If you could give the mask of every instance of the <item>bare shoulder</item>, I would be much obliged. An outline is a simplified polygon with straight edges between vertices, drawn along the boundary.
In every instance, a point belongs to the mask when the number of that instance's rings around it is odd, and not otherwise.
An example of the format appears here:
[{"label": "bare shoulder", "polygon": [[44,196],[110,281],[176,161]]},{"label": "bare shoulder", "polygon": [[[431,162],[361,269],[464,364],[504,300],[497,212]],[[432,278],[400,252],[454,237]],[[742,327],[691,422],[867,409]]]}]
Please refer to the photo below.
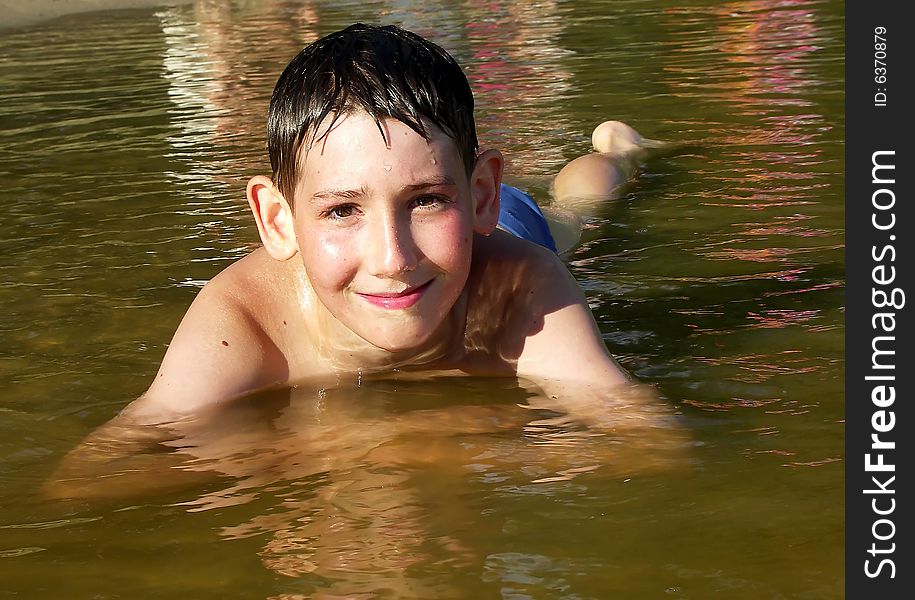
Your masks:
[{"label": "bare shoulder", "polygon": [[577,282],[558,256],[544,248],[515,238],[509,234],[498,232],[480,243],[474,257],[475,263],[468,314],[480,320],[499,320],[499,353],[516,361],[517,374],[535,379],[570,380],[612,385],[628,381],[628,377],[609,354],[583,292]]},{"label": "bare shoulder", "polygon": [[277,344],[271,318],[283,302],[275,296],[280,286],[270,284],[270,280],[278,276],[278,265],[262,251],[256,251],[225,269],[201,289],[178,326],[155,378],[144,396],[133,404],[130,411],[154,420],[159,415],[172,416],[192,413],[204,407],[216,404],[274,385],[285,383],[288,373],[284,354]]},{"label": "bare shoulder", "polygon": [[472,271],[471,282],[475,298],[484,305],[499,301],[513,314],[542,315],[556,311],[567,305],[583,301],[583,296],[576,281],[557,255],[544,247],[519,239],[508,233],[498,230],[490,237],[480,238],[474,249],[474,267]]}]

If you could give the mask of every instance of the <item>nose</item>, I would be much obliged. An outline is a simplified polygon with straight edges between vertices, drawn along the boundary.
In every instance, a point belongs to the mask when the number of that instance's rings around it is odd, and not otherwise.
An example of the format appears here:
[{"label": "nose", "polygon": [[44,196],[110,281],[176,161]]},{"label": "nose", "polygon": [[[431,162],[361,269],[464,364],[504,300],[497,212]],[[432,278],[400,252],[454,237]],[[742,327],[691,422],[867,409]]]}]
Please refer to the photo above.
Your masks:
[{"label": "nose", "polygon": [[400,215],[392,214],[379,215],[370,226],[369,242],[366,246],[366,261],[369,273],[375,277],[384,278],[390,278],[412,270],[417,266],[419,258],[419,251],[412,234],[409,220]]}]

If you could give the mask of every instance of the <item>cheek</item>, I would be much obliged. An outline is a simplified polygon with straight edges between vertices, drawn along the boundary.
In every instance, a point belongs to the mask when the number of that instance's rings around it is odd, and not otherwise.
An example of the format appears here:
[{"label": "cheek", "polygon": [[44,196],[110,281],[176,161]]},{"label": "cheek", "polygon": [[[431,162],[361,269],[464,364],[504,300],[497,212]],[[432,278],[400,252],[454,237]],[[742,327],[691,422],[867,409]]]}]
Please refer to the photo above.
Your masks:
[{"label": "cheek", "polygon": [[423,252],[430,261],[443,268],[451,270],[468,268],[471,260],[471,251],[472,229],[471,223],[459,213],[436,222],[435,226],[425,230],[422,246]]},{"label": "cheek", "polygon": [[304,238],[306,242],[300,245],[304,266],[310,280],[315,288],[336,288],[346,283],[351,277],[351,272],[354,254],[349,247],[351,240],[338,232],[313,230],[308,232]]}]

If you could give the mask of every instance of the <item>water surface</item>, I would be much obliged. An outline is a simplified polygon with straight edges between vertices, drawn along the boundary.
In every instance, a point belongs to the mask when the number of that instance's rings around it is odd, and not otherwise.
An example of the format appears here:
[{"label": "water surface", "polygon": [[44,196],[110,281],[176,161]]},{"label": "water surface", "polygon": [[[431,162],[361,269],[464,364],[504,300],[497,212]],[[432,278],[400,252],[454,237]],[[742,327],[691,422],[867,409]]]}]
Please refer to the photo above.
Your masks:
[{"label": "water surface", "polygon": [[[294,598],[330,595],[407,598],[835,598],[843,595],[843,4],[794,0],[563,2],[215,2],[85,14],[0,32],[0,170],[6,190],[0,237],[0,595],[11,597],[194,597]],[[98,503],[43,500],[39,487],[67,452],[145,390],[186,307],[208,278],[258,245],[243,196],[246,178],[269,170],[262,135],[267,100],[279,71],[301,46],[354,20],[396,22],[438,41],[465,65],[477,95],[481,141],[505,151],[508,179],[547,203],[550,178],[566,161],[588,150],[590,130],[607,117],[627,121],[648,137],[685,143],[680,151],[652,158],[617,203],[589,218],[583,244],[568,263],[586,291],[608,346],[624,367],[660,392],[660,409],[674,415],[679,429],[607,433],[569,422],[549,409],[528,408],[533,393],[518,382],[494,380],[344,381],[260,397],[163,441],[162,450],[118,467],[140,475],[130,497]]]}]

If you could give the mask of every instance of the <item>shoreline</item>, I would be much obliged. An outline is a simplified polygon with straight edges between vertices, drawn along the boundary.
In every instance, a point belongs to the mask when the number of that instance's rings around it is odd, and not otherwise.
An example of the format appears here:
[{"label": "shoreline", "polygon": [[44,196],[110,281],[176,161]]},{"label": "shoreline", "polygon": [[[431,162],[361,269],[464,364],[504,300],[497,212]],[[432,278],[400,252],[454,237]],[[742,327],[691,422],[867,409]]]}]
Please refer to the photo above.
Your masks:
[{"label": "shoreline", "polygon": [[0,0],[0,33],[7,30],[20,28],[71,14],[110,10],[167,6],[188,3],[192,0]]}]

